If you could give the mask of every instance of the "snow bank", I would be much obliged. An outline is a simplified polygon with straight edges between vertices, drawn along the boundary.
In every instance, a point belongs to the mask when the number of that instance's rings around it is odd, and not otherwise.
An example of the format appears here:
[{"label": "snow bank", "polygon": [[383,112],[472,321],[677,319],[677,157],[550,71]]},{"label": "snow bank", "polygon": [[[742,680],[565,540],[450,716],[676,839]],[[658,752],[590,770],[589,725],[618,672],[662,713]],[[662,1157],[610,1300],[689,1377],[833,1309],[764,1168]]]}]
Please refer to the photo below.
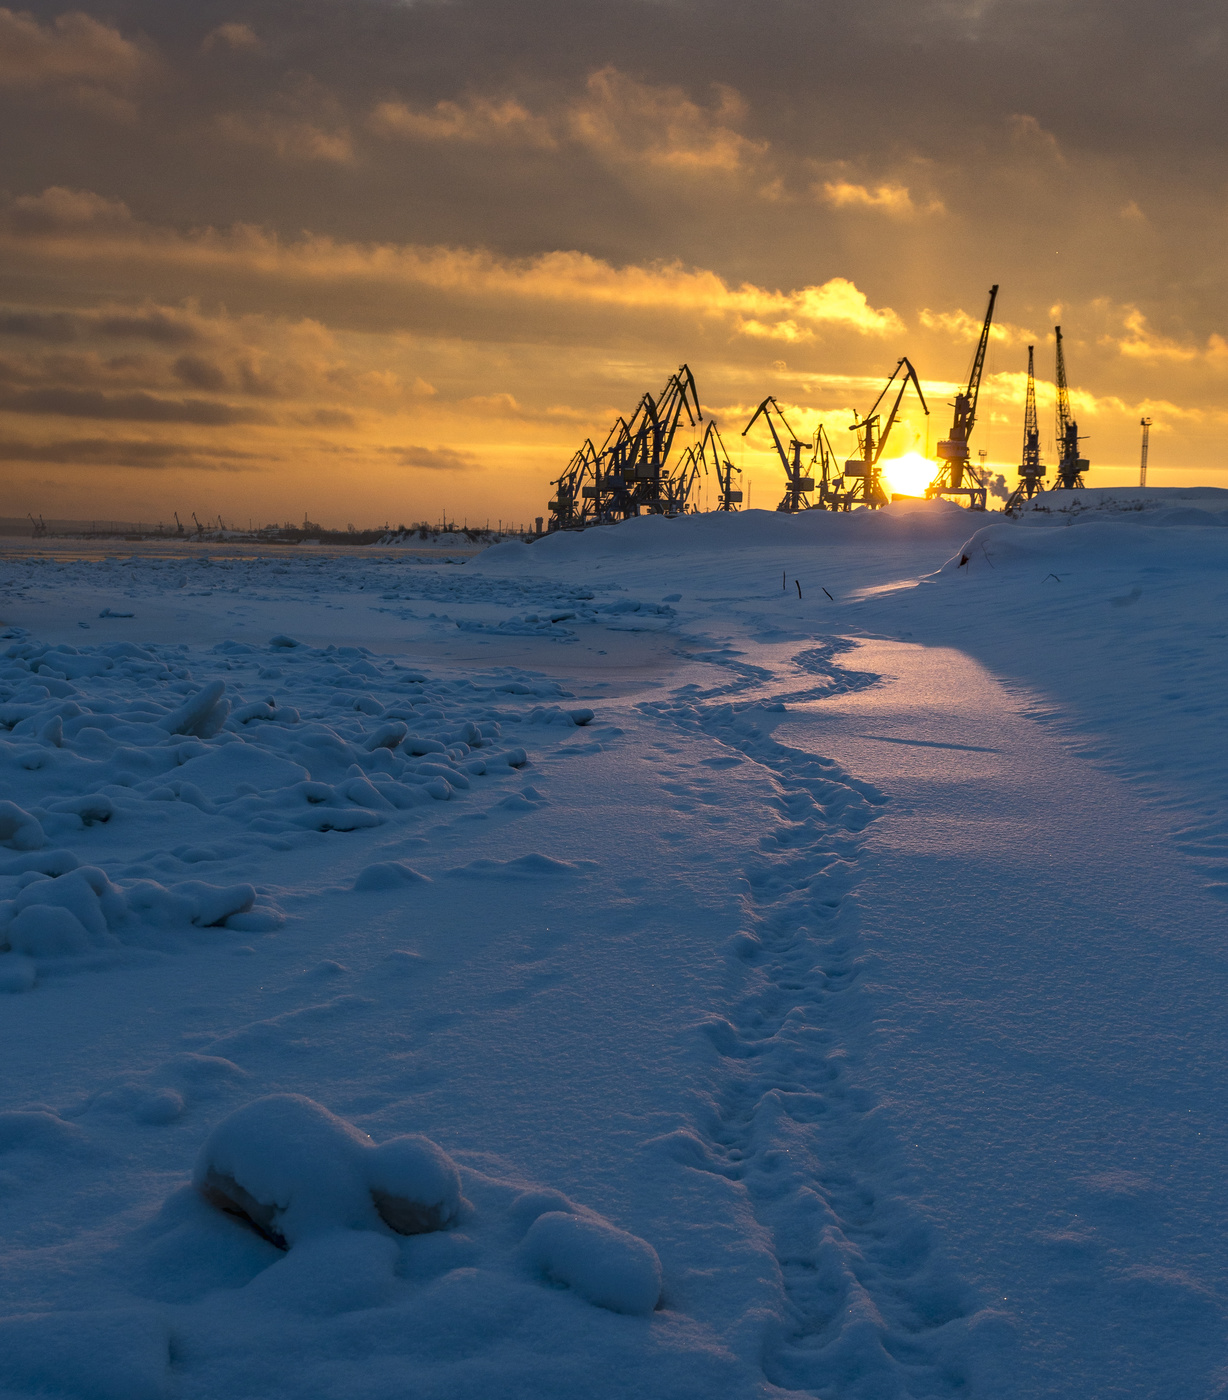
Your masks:
[{"label": "snow bank", "polygon": [[856,543],[872,544],[893,539],[945,539],[967,512],[950,501],[901,500],[877,511],[861,510],[845,514],[816,510],[793,515],[765,510],[690,515],[677,517],[643,516],[612,525],[551,533],[529,546],[516,541],[494,545],[469,562],[465,569],[491,573],[534,572],[566,563],[645,558],[675,559],[678,555],[693,554],[709,557],[736,550]]},{"label": "snow bank", "polygon": [[[250,1102],[219,1123],[200,1150],[192,1182],[205,1201],[248,1225],[281,1250],[333,1251],[336,1233],[365,1232],[413,1239],[464,1226],[475,1236],[489,1235],[488,1269],[517,1264],[545,1282],[564,1285],[595,1306],[627,1314],[651,1314],[661,1296],[662,1276],[659,1258],[651,1245],[553,1191],[512,1191],[476,1173],[469,1173],[487,1204],[479,1210],[462,1194],[462,1170],[437,1144],[422,1135],[400,1135],[377,1145],[364,1133],[308,1098],[280,1093]],[[347,1259],[357,1247],[365,1260],[366,1246],[345,1245]],[[497,1242],[511,1238],[512,1254]],[[376,1268],[388,1256],[375,1252]],[[315,1272],[315,1264],[295,1267]]]},{"label": "snow bank", "polygon": [[[1042,525],[1011,522],[988,524],[971,535],[931,578],[1004,569],[1052,571],[1060,577],[1069,569],[1105,571],[1146,566],[1218,569],[1228,564],[1228,531],[1221,528],[1228,516],[1202,512],[1196,521],[1165,519],[1163,515],[1132,515],[1110,518],[1090,513],[1076,517],[1044,517]],[[1174,525],[1206,527],[1175,531]]]}]

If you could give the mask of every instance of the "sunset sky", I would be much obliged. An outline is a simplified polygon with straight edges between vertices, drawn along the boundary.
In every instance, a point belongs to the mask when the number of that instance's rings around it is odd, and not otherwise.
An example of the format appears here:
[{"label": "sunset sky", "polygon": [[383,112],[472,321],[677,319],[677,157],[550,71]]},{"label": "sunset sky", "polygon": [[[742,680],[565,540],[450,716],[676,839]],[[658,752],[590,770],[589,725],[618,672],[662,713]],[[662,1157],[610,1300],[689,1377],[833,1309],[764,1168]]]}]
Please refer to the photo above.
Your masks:
[{"label": "sunset sky", "polygon": [[[850,412],[867,408],[902,354],[914,361],[931,399],[930,446],[948,431],[953,385],[966,374],[991,282],[1002,285],[974,445],[1015,483],[1028,343],[1036,343],[1043,444],[1052,463],[1053,323],[1060,320],[1092,485],[1137,481],[1140,416],[1152,416],[1151,483],[1228,485],[1227,20],[1212,3],[871,0],[862,3],[479,0],[210,0],[190,5],[118,0],[105,6],[0,9],[0,97],[5,134],[0,195],[0,438],[10,515],[252,518],[364,525],[452,516],[482,523],[544,515],[551,482],[586,435],[597,436],[684,361],[753,485],[752,505],[775,505],[782,475],[740,431],[760,399],[774,393],[799,431],[823,421],[841,453],[851,448]],[[915,408],[892,449],[926,448],[926,428]]]}]

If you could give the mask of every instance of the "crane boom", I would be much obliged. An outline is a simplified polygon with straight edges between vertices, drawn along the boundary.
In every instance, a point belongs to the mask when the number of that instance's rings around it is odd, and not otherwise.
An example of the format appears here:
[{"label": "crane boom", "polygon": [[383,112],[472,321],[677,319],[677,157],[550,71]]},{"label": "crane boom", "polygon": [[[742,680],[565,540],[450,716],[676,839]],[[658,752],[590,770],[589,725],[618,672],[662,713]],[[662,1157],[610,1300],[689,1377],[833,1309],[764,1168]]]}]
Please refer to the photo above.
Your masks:
[{"label": "crane boom", "polygon": [[[794,513],[811,508],[812,504],[806,497],[815,489],[813,476],[802,476],[801,451],[805,445],[796,437],[774,397],[768,396],[758,407],[742,433],[744,438],[761,415],[765,419],[786,475],[786,492],[777,508],[780,512]],[[773,420],[773,413],[777,416],[789,440],[788,449],[784,446]]]},{"label": "crane boom", "polygon": [[988,305],[970,372],[967,388],[955,397],[953,422],[949,436],[938,443],[939,472],[926,490],[927,498],[948,495],[967,495],[970,509],[985,510],[988,492],[982,473],[970,463],[968,442],[975,423],[979,392],[999,285],[995,284],[990,288]]}]

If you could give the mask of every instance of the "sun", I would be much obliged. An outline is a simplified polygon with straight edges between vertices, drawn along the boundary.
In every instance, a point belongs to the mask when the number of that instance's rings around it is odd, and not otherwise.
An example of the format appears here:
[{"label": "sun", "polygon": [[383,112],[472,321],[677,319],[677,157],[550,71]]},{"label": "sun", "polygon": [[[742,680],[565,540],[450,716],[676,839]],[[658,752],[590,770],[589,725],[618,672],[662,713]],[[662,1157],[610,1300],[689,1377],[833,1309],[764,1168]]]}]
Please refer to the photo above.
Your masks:
[{"label": "sun", "polygon": [[899,457],[883,461],[880,465],[881,473],[888,490],[895,494],[911,496],[923,496],[926,488],[936,475],[937,468],[914,450]]}]

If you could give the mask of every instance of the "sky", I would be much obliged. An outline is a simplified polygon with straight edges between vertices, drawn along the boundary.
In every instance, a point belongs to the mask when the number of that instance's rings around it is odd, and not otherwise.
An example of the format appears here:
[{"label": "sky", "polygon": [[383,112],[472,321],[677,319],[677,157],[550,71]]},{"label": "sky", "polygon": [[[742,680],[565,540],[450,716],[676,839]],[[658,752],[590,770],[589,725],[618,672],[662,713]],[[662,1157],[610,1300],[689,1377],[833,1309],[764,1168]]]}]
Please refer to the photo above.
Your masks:
[{"label": "sky", "polygon": [[759,401],[774,394],[800,437],[824,423],[839,452],[903,354],[919,371],[932,415],[911,406],[886,455],[932,447],[950,429],[950,399],[968,371],[991,283],[1001,285],[973,444],[1013,486],[1020,453],[1028,345],[1035,345],[1043,448],[1052,463],[1054,324],[1062,324],[1071,394],[1094,486],[1137,483],[1141,416],[1152,417],[1149,484],[1228,486],[1228,167],[1228,18],[1211,2],[843,0],[600,0],[198,0],[119,0],[107,6],[0,8],[0,446],[11,515],[282,520],[365,525],[423,520],[526,521],[540,514],[571,454],[687,362],[757,505],[774,505],[784,482],[759,431],[739,436]]}]

